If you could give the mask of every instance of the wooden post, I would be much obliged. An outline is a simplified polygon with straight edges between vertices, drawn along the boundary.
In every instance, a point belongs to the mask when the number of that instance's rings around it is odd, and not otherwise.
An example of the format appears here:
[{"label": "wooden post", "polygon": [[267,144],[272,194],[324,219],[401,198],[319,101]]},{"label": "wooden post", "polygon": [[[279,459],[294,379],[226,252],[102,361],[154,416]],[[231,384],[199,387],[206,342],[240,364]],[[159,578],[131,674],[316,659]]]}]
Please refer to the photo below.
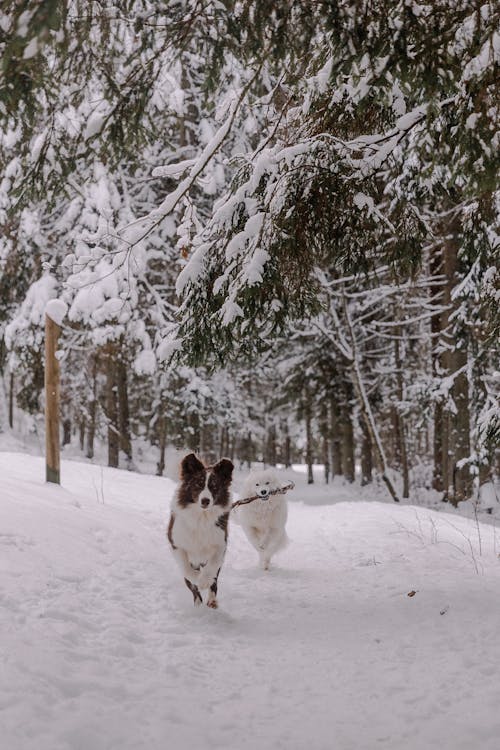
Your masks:
[{"label": "wooden post", "polygon": [[45,417],[46,439],[46,481],[60,484],[60,461],[59,408],[59,363],[56,357],[57,343],[61,327],[46,314],[45,321]]}]

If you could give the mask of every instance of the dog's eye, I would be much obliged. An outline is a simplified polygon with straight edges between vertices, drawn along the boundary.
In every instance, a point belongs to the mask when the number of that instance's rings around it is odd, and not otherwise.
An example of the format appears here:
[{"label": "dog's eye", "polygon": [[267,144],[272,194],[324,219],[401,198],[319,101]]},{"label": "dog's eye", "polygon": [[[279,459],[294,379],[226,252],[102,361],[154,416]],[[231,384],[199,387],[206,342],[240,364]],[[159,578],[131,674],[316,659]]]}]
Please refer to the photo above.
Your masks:
[{"label": "dog's eye", "polygon": [[259,485],[259,483],[256,483],[257,488]]},{"label": "dog's eye", "polygon": [[264,484],[268,485],[271,483],[268,481]]}]

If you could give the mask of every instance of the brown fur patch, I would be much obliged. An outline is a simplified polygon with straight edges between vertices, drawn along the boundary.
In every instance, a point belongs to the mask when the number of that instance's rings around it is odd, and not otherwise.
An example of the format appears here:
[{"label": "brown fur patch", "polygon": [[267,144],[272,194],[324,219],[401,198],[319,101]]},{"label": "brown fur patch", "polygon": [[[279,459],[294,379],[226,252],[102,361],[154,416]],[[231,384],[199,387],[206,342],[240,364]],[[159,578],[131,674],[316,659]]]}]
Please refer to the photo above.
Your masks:
[{"label": "brown fur patch", "polygon": [[198,588],[195,584],[193,584],[186,578],[185,577],[185,582],[187,586],[191,591],[193,595],[193,599],[195,604],[196,604],[198,600],[201,604],[202,598],[200,592]]},{"label": "brown fur patch", "polygon": [[221,528],[224,532],[225,541],[227,542],[228,535],[228,531],[229,511],[219,516],[215,524],[217,527]]},{"label": "brown fur patch", "polygon": [[186,507],[190,504],[198,501],[199,496],[205,485],[206,479],[206,471],[203,467],[202,471],[191,476],[184,477],[181,482],[178,489],[178,502],[181,507]]},{"label": "brown fur patch", "polygon": [[220,567],[213,582],[210,587],[210,589],[213,593],[215,597],[217,595],[218,585],[218,578],[220,571]]},{"label": "brown fur patch", "polygon": [[221,459],[212,469],[208,481],[208,487],[214,498],[214,504],[223,506],[227,506],[230,500],[229,489],[232,480],[233,464],[229,459]]},{"label": "brown fur patch", "polygon": [[174,519],[174,514],[171,514],[168,526],[167,533],[167,537],[173,549],[177,549],[173,541],[172,533],[173,531],[174,522],[175,518]]}]

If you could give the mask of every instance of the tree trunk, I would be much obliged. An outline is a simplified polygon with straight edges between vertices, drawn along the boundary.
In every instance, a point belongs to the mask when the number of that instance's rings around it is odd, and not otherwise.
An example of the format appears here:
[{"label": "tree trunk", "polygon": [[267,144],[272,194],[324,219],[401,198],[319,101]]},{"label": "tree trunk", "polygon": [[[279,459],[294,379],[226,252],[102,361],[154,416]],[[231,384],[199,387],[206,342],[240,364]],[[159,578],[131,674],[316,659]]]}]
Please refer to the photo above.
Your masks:
[{"label": "tree trunk", "polygon": [[[435,402],[433,425],[433,457],[434,461],[432,486],[436,491],[445,493],[445,466],[444,447],[445,431],[447,424],[444,413],[442,400]],[[442,331],[445,326],[443,313],[439,312],[431,317],[432,351],[432,370],[434,378],[437,379],[443,370],[443,357],[439,351],[439,347]],[[442,251],[439,249],[434,252],[430,260],[430,270],[432,276],[440,276],[443,272],[443,262]],[[442,304],[444,291],[441,287],[437,302]]]},{"label": "tree trunk", "polygon": [[401,471],[401,444],[400,421],[397,406],[394,402],[390,409],[390,418],[391,430],[386,443],[388,451],[388,460],[394,468]]},{"label": "tree trunk", "polygon": [[436,402],[434,410],[434,425],[433,448],[434,466],[433,473],[432,488],[439,492],[444,492],[443,471],[443,444],[444,422],[443,407],[442,402]]},{"label": "tree trunk", "polygon": [[[453,441],[453,504],[457,505],[459,501],[467,500],[472,495],[473,483],[468,464],[464,466],[459,466],[459,462],[468,459],[470,455],[470,428],[468,380],[466,373],[462,371],[454,380],[452,391],[452,396],[456,409],[456,413],[450,414],[451,426],[451,434]],[[459,350],[451,354],[451,365],[454,372],[467,366],[467,352]]]},{"label": "tree trunk", "polygon": [[46,481],[48,482],[60,484],[60,437],[59,433],[60,385],[60,372],[59,363],[56,355],[58,338],[60,333],[60,327],[46,314],[45,319],[45,422],[46,444]]},{"label": "tree trunk", "polygon": [[63,435],[62,444],[63,446],[67,445],[71,443],[71,419],[67,418],[62,421]]},{"label": "tree trunk", "polygon": [[285,468],[291,468],[291,441],[290,437],[289,432],[288,422],[284,420],[282,430],[284,434],[283,459],[284,464]]},{"label": "tree trunk", "polygon": [[361,454],[361,485],[364,486],[372,482],[372,472],[373,468],[372,455],[372,445],[369,431],[364,418],[360,419],[360,426],[362,431]]},{"label": "tree trunk", "polygon": [[252,436],[250,431],[248,431],[246,439],[244,443],[244,460],[246,461],[248,469],[250,470],[252,463],[253,455]]},{"label": "tree trunk", "polygon": [[400,410],[404,398],[403,365],[401,357],[400,340],[401,330],[398,325],[395,330],[396,338],[394,342],[396,374],[397,396],[399,404],[396,410],[396,419],[398,427],[397,431],[399,443],[397,454],[399,458],[403,481],[403,491],[402,495],[405,499],[409,498],[409,470],[407,453],[405,423]]},{"label": "tree trunk", "polygon": [[313,467],[312,422],[312,414],[310,393],[306,385],[304,392],[304,400],[305,398],[304,407],[305,405],[304,412],[306,431],[306,459],[308,484],[314,484]]},{"label": "tree trunk", "polygon": [[344,403],[341,408],[342,440],[342,458],[343,474],[345,479],[350,482],[354,482],[355,476],[354,438],[351,410],[352,408],[349,403]]},{"label": "tree trunk", "polygon": [[468,465],[458,465],[470,456],[469,385],[467,375],[468,356],[466,331],[453,323],[452,316],[460,304],[460,300],[452,300],[452,292],[459,280],[458,244],[456,235],[458,227],[454,226],[454,236],[447,240],[444,246],[444,269],[446,277],[445,302],[451,308],[448,314],[448,326],[445,339],[447,346],[446,359],[448,374],[454,376],[450,395],[453,402],[453,409],[448,411],[449,442],[448,451],[448,485],[450,489],[449,499],[455,507],[459,501],[467,499],[472,493],[472,478]]},{"label": "tree trunk", "polygon": [[157,465],[156,476],[163,476],[165,465],[165,459],[167,428],[167,421],[165,415],[162,410],[158,418],[158,424],[159,454],[159,460]]},{"label": "tree trunk", "polygon": [[89,402],[88,410],[89,414],[89,418],[87,427],[86,444],[86,457],[90,459],[94,457],[95,426],[96,415],[97,399],[95,398]]},{"label": "tree trunk", "polygon": [[116,351],[114,347],[109,346],[106,364],[106,414],[108,426],[107,432],[108,446],[108,466],[117,468],[119,465],[120,432],[118,428],[118,412],[116,360]]},{"label": "tree trunk", "polygon": [[85,429],[86,425],[84,417],[81,417],[79,424],[79,446],[81,451],[83,452],[85,447]]},{"label": "tree trunk", "polygon": [[268,429],[267,438],[266,463],[271,466],[276,466],[277,460],[276,433],[276,427],[272,423]]},{"label": "tree trunk", "polygon": [[88,406],[87,435],[86,446],[86,457],[90,459],[94,458],[94,446],[96,423],[97,401],[97,368],[98,370],[97,354],[92,354],[90,360],[90,377],[92,390]]},{"label": "tree trunk", "polygon": [[127,371],[127,365],[123,357],[123,352],[119,351],[116,363],[117,394],[118,396],[118,418],[120,445],[122,451],[126,457],[127,467],[131,469],[132,461],[132,449],[130,423],[130,416],[128,394]]},{"label": "tree trunk", "polygon": [[339,405],[335,398],[331,397],[330,400],[331,437],[330,445],[331,447],[331,457],[332,477],[337,476],[341,476],[343,471],[342,466],[342,444],[343,440],[342,429],[342,425],[339,414]]},{"label": "tree trunk", "polygon": [[14,399],[15,385],[14,374],[11,372],[9,382],[9,414],[8,416],[10,429],[13,429],[14,423]]},{"label": "tree trunk", "polygon": [[322,457],[324,468],[325,485],[329,483],[330,475],[330,434],[329,413],[327,401],[325,401],[322,406],[320,421],[320,426],[322,442]]}]

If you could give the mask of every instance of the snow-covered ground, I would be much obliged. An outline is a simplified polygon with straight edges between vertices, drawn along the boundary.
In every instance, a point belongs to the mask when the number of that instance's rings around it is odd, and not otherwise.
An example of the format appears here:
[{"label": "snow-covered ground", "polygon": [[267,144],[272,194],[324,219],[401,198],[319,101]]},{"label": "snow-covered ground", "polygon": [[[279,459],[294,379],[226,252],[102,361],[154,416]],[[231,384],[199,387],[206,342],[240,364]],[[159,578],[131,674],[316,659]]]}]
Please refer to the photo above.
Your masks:
[{"label": "snow-covered ground", "polygon": [[500,545],[495,526],[422,508],[356,500],[356,489],[335,484],[321,492],[307,487],[297,474],[298,489],[291,494],[288,531],[292,541],[267,574],[255,568],[255,555],[238,526],[231,527],[229,552],[220,580],[220,610],[194,609],[166,544],[164,530],[174,483],[170,480],[70,461],[62,463],[63,487],[44,485],[42,458],[9,452],[0,453],[0,615],[1,621],[0,734],[2,747],[12,750],[271,750],[430,750],[497,750],[500,739],[499,699]]}]

